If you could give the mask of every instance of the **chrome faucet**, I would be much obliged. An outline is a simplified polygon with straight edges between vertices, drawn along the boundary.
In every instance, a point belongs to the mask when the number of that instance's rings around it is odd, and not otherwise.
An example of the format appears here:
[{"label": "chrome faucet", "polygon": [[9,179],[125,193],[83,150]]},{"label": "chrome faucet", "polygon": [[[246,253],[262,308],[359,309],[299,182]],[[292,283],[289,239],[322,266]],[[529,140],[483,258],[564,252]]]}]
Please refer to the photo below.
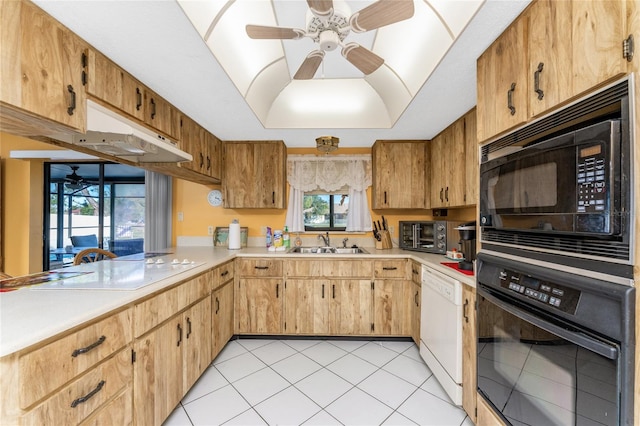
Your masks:
[{"label": "chrome faucet", "polygon": [[344,238],[342,242],[343,244],[343,248],[347,248],[347,244],[348,238]]},{"label": "chrome faucet", "polygon": [[321,234],[318,235],[317,239],[322,239],[325,247],[330,247],[330,241],[329,232],[327,231],[325,235]]}]

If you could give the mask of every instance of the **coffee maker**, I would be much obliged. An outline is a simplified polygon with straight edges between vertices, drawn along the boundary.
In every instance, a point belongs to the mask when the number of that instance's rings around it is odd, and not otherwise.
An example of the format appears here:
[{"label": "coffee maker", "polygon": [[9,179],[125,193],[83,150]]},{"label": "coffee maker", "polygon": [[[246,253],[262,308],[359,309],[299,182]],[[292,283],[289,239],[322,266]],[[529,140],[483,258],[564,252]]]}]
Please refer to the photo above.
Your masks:
[{"label": "coffee maker", "polygon": [[455,228],[455,229],[459,231],[460,236],[460,240],[459,242],[461,250],[464,256],[464,260],[459,262],[458,267],[463,270],[473,270],[473,262],[476,258],[476,221],[465,223]]}]

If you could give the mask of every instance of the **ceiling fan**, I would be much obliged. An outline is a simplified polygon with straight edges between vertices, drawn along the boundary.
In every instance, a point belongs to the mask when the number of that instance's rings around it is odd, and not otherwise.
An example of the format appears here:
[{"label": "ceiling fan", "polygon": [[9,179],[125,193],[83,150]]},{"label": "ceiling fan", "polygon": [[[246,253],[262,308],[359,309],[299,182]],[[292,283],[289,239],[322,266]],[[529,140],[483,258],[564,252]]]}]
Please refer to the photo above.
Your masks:
[{"label": "ceiling fan", "polygon": [[66,175],[64,179],[66,187],[74,191],[77,191],[83,189],[88,186],[95,184],[97,182],[92,182],[77,174],[79,166],[68,165],[72,169],[72,173]]},{"label": "ceiling fan", "polygon": [[342,0],[306,0],[310,10],[307,14],[307,29],[289,28],[246,24],[246,31],[248,36],[253,39],[300,39],[304,37],[312,38],[319,45],[319,49],[310,52],[297,71],[293,78],[297,80],[305,80],[312,79],[323,60],[325,52],[335,50],[338,46],[342,47],[342,55],[351,63],[367,76],[376,70],[384,63],[384,59],[362,46],[354,42],[348,43],[342,43],[351,30],[358,33],[372,30],[411,18],[414,13],[414,7],[413,0],[380,0],[352,14],[348,5]]}]

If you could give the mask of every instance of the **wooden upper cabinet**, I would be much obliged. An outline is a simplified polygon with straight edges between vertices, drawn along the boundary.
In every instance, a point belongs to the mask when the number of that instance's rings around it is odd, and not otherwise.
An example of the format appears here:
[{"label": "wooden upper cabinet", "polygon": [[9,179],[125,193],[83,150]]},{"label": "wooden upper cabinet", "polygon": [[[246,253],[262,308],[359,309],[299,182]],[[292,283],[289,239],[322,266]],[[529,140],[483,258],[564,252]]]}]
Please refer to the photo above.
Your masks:
[{"label": "wooden upper cabinet", "polygon": [[372,148],[373,170],[373,192],[372,199],[373,209],[426,209],[430,207],[428,190],[430,185],[426,179],[429,159],[425,141],[376,141]]},{"label": "wooden upper cabinet", "polygon": [[464,164],[465,175],[464,192],[464,201],[465,205],[474,205],[478,203],[479,199],[479,165],[477,137],[476,116],[476,110],[475,107],[464,116],[465,161]]},{"label": "wooden upper cabinet", "polygon": [[527,27],[529,23],[527,15],[521,15],[502,34],[478,59],[477,64],[478,83],[477,88],[478,120],[478,139],[483,140],[516,126],[526,121],[528,117],[528,78],[526,74],[527,69],[524,65],[528,63],[528,54],[525,42]]},{"label": "wooden upper cabinet", "polygon": [[626,12],[625,5],[632,2],[598,0],[593,1],[573,1],[572,5],[572,25],[573,35],[571,40],[573,73],[573,94],[580,94],[596,85],[626,73],[628,69],[628,63],[622,53],[622,44],[628,35],[626,31]]},{"label": "wooden upper cabinet", "polygon": [[537,116],[571,97],[572,93],[572,82],[571,14],[572,2],[568,1],[538,0],[532,4],[526,12],[529,18],[528,36],[529,42],[529,60],[528,73],[531,83],[531,88],[528,93],[531,116]]},{"label": "wooden upper cabinet", "polygon": [[286,147],[282,141],[250,141],[248,142],[226,142],[223,146],[223,175],[222,184],[225,208],[285,208],[286,168]]},{"label": "wooden upper cabinet", "polygon": [[431,153],[433,166],[431,170],[431,207],[436,208],[460,206],[465,205],[465,182],[466,178],[465,171],[466,167],[465,146],[465,118],[463,117],[453,123],[436,137],[432,140]]},{"label": "wooden upper cabinet", "polygon": [[[85,48],[84,42],[74,34],[32,3],[25,1],[3,1],[0,6],[1,17],[0,42],[2,46],[0,60],[1,64],[0,101],[42,118],[61,124],[67,127],[84,133],[86,126],[86,96],[82,81],[82,53]],[[12,131],[3,124],[2,130]]]},{"label": "wooden upper cabinet", "polygon": [[145,117],[144,121],[159,131],[166,134],[175,139],[180,140],[180,114],[178,110],[174,108],[171,104],[146,87],[144,91],[145,111]]}]

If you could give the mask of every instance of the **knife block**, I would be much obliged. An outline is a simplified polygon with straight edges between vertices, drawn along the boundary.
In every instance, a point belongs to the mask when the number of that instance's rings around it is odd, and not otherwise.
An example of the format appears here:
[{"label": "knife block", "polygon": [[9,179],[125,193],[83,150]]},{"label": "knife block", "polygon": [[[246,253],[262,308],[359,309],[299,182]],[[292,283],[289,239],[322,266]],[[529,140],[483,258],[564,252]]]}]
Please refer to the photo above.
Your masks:
[{"label": "knife block", "polygon": [[380,230],[379,233],[381,237],[381,240],[379,241],[376,240],[375,244],[375,248],[378,249],[390,249],[392,248],[392,244],[391,237],[389,231],[384,230]]}]

